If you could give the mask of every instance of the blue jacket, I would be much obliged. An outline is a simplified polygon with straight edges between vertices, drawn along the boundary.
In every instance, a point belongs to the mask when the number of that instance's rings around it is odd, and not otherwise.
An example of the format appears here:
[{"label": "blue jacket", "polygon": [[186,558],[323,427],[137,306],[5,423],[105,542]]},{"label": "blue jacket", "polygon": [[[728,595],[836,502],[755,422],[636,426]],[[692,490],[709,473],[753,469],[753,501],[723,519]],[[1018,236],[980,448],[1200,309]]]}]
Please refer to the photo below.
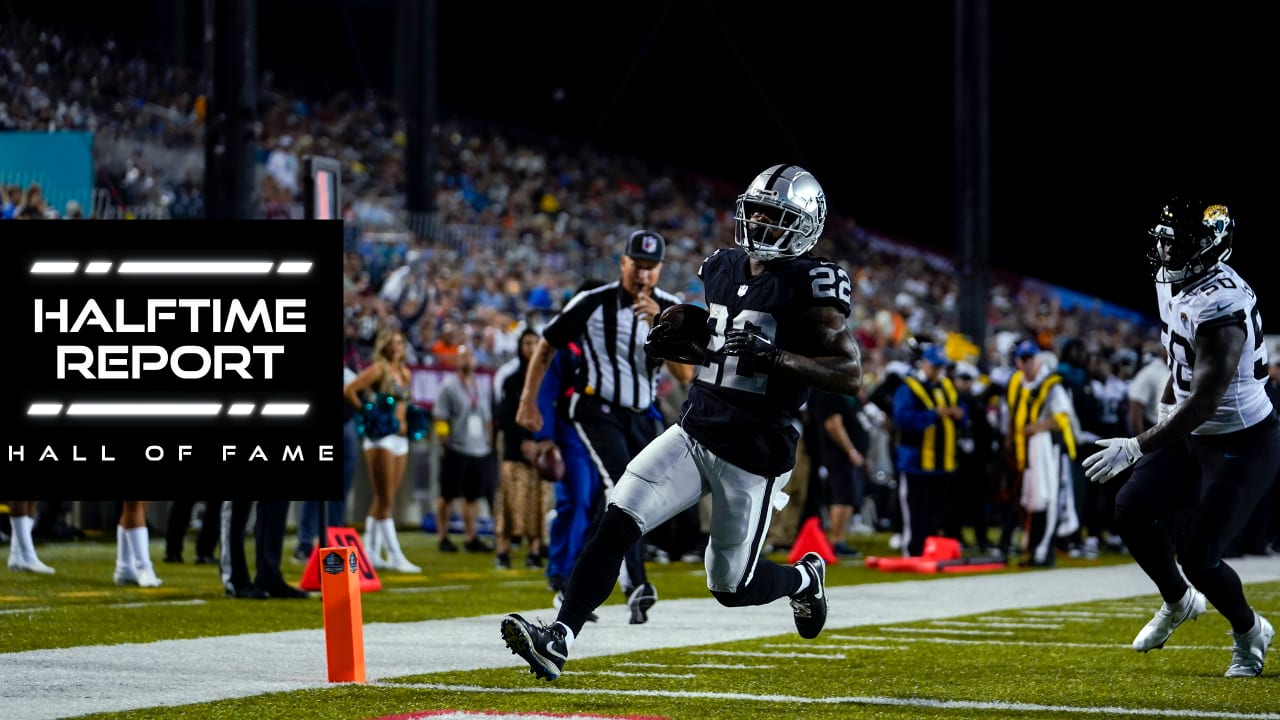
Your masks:
[{"label": "blue jacket", "polygon": [[[898,431],[897,454],[897,470],[913,474],[942,474],[955,472],[960,425],[967,421],[967,412],[963,405],[958,405],[958,396],[949,379],[941,376],[937,382],[927,383],[914,376],[907,376],[895,392],[893,398],[893,421]],[[960,406],[966,416],[960,420],[953,420],[938,414],[938,406]]]},{"label": "blue jacket", "polygon": [[564,455],[571,453],[587,453],[587,449],[567,418],[567,406],[574,383],[574,367],[580,360],[580,350],[574,343],[557,351],[551,361],[540,385],[538,395],[538,407],[543,419],[543,426],[532,438],[538,441],[552,439]]}]

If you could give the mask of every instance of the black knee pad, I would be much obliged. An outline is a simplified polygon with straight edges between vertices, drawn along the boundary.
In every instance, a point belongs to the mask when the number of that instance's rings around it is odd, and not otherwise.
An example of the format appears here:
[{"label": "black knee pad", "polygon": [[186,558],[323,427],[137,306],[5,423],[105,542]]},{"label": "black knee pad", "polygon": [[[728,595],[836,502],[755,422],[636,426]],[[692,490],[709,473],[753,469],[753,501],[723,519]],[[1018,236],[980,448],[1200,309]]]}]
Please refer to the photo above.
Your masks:
[{"label": "black knee pad", "polygon": [[611,504],[607,508],[601,521],[597,534],[614,546],[624,550],[632,546],[641,536],[641,531],[636,521],[626,512]]},{"label": "black knee pad", "polygon": [[722,606],[729,607],[743,607],[748,605],[746,594],[741,592],[726,592],[711,590],[711,594]]}]

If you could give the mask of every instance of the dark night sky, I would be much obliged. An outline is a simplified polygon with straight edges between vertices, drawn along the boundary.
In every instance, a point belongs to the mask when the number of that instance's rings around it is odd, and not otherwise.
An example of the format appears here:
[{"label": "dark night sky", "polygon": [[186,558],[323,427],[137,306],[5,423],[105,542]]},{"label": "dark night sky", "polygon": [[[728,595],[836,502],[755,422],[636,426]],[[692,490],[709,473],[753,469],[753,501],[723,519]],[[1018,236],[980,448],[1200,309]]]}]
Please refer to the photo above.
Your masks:
[{"label": "dark night sky", "polygon": [[[447,0],[439,3],[439,99],[442,111],[516,122],[742,184],[770,164],[793,161],[811,169],[825,187],[833,209],[885,234],[947,251],[955,247],[953,143],[954,2],[760,4],[698,0],[639,3],[490,3]],[[1096,295],[1150,313],[1155,295],[1145,274],[1146,224],[1166,195],[1182,189],[1205,190],[1229,201],[1239,222],[1234,263],[1262,294],[1264,315],[1280,330],[1280,289],[1271,294],[1267,217],[1275,217],[1280,147],[1271,113],[1280,45],[1268,38],[1268,13],[1260,3],[1196,3],[1186,10],[1155,4],[993,2],[991,25],[991,202],[992,264]],[[393,3],[389,0],[260,0],[260,61],[284,79],[390,88],[394,74]],[[290,46],[301,35],[329,44],[332,50],[300,56]],[[97,26],[138,31],[143,22],[121,28],[119,4]],[[141,26],[154,45],[169,34]],[[163,8],[164,0],[136,4]]]}]

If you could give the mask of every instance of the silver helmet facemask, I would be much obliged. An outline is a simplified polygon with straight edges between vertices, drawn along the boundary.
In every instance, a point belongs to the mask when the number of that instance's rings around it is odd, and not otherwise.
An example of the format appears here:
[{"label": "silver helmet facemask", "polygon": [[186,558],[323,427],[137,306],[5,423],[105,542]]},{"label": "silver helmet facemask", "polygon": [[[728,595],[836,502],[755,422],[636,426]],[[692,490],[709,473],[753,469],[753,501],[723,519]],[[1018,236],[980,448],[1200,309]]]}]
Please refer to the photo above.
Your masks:
[{"label": "silver helmet facemask", "polygon": [[735,217],[735,243],[754,259],[764,261],[797,257],[809,251],[817,242],[823,230],[827,213],[825,194],[816,179],[807,171],[795,165],[776,165],[759,174],[737,199]]}]

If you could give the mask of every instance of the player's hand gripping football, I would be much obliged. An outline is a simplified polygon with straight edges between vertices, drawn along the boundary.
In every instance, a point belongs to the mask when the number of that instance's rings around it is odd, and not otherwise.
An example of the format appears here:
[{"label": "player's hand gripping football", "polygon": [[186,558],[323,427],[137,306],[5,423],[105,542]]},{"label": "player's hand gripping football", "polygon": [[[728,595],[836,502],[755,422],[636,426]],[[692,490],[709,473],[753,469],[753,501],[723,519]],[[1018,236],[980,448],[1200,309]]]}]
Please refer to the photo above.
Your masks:
[{"label": "player's hand gripping football", "polygon": [[709,317],[706,310],[697,306],[682,303],[670,306],[658,316],[658,320],[649,331],[644,344],[644,348],[651,361],[656,363],[665,360],[686,364],[703,365],[706,359],[706,347],[711,338],[707,322]]},{"label": "player's hand gripping football", "polygon": [[673,324],[664,321],[654,324],[648,333],[643,347],[648,356],[656,361],[665,359],[664,350],[674,331]]},{"label": "player's hand gripping football", "polygon": [[727,355],[737,356],[741,358],[740,364],[745,363],[748,371],[767,371],[776,365],[782,352],[772,341],[747,329],[730,328],[725,331],[722,352]]},{"label": "player's hand gripping football", "polygon": [[1137,462],[1143,455],[1136,438],[1111,438],[1098,440],[1096,444],[1103,449],[1091,455],[1083,461],[1083,466],[1089,479],[1094,482],[1105,483],[1116,475]]}]

